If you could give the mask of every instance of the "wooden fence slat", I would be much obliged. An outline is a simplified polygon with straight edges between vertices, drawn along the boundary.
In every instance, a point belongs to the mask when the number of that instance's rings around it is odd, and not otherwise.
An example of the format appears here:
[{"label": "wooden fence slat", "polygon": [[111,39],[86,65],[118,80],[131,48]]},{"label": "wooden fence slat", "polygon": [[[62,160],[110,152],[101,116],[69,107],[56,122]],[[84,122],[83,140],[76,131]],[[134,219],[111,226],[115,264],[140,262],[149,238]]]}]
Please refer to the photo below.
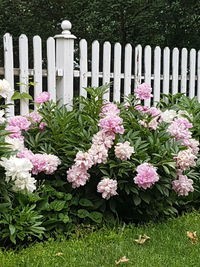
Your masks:
[{"label": "wooden fence slat", "polygon": [[141,45],[137,45],[135,48],[135,68],[134,75],[135,73],[134,84],[134,91],[138,86],[140,84],[141,84],[142,68],[142,47]]},{"label": "wooden fence slat", "polygon": [[33,39],[33,49],[34,67],[34,84],[35,82],[34,91],[34,100],[36,96],[42,92],[42,45],[41,38],[38,36],[34,36]]},{"label": "wooden fence slat", "polygon": [[157,46],[154,51],[154,87],[153,96],[154,104],[155,106],[156,102],[160,100],[160,79],[161,63],[161,51],[160,47]]},{"label": "wooden fence slat", "polygon": [[50,93],[52,101],[56,101],[56,66],[55,49],[55,39],[51,37],[50,36],[47,40],[47,70],[48,76],[47,75],[48,92]]},{"label": "wooden fence slat", "polygon": [[127,95],[131,94],[131,79],[132,63],[132,48],[131,44],[126,44],[125,49],[125,54],[124,71],[124,96],[129,96]]},{"label": "wooden fence slat", "polygon": [[190,66],[189,81],[189,97],[192,98],[195,96],[195,82],[196,66],[196,51],[195,49],[191,49],[190,52],[190,64],[189,68]]},{"label": "wooden fence slat", "polygon": [[181,52],[181,93],[182,93],[186,94],[187,86],[187,64],[188,52],[186,48],[183,48]]},{"label": "wooden fence slat", "polygon": [[173,95],[178,93],[178,85],[179,69],[179,52],[178,48],[174,48],[172,52],[172,93]]},{"label": "wooden fence slat", "polygon": [[163,51],[163,94],[169,94],[169,89],[170,73],[170,49],[167,47],[165,47]]},{"label": "wooden fence slat", "polygon": [[200,101],[200,49],[198,52],[197,67],[197,96],[199,103]]},{"label": "wooden fence slat", "polygon": [[[13,69],[14,65],[13,60],[13,45],[12,36],[8,33],[6,33],[3,38],[4,48],[4,68],[5,70],[4,77],[9,83],[12,89],[14,90],[14,74]],[[7,111],[9,116],[14,116],[14,106],[14,101],[11,100],[11,96],[13,95],[9,95],[5,102],[7,104],[13,104],[13,105],[8,106],[8,107]]]},{"label": "wooden fence slat", "polygon": [[121,91],[121,76],[120,78],[121,72],[121,45],[120,43],[116,43],[114,47],[114,78],[113,95],[113,101],[115,101],[120,102],[120,98],[121,94],[120,89]]},{"label": "wooden fence slat", "polygon": [[82,96],[87,97],[87,93],[85,89],[83,88],[87,88],[87,80],[88,64],[87,47],[87,41],[85,39],[81,39],[83,40],[80,40],[80,96]]},{"label": "wooden fence slat", "polygon": [[[110,82],[110,76],[111,60],[111,44],[109,42],[105,42],[103,46],[103,84],[111,83]],[[109,88],[107,93],[104,95],[104,99],[108,101],[110,100],[110,88]]]},{"label": "wooden fence slat", "polygon": [[94,87],[98,87],[99,85],[99,42],[95,40],[92,44],[92,80],[91,78],[92,84],[91,82],[93,88]]},{"label": "wooden fence slat", "polygon": [[[144,74],[145,80],[144,78],[145,83],[146,83],[151,86],[151,48],[149,45],[145,47],[144,52]],[[150,99],[146,99],[144,102],[145,106],[150,106],[151,99],[150,101]]]},{"label": "wooden fence slat", "polygon": [[[19,38],[19,60],[20,78],[20,91],[21,93],[26,92],[24,93],[29,93],[29,89],[28,82],[29,84],[28,65],[28,39],[26,35],[22,34]],[[29,100],[27,99],[21,99],[20,102],[20,113],[21,115],[25,115],[29,113]]]}]

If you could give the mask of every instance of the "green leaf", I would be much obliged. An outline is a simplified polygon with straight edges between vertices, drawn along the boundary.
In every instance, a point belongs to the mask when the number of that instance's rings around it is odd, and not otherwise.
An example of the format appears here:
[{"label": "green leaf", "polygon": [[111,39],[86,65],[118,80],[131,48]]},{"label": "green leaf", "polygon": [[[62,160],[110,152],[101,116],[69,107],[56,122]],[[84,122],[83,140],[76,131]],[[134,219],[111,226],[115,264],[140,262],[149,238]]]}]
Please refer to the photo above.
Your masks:
[{"label": "green leaf", "polygon": [[14,225],[9,225],[10,234],[13,236],[15,232],[15,230],[16,230]]},{"label": "green leaf", "polygon": [[134,196],[133,199],[135,205],[138,206],[141,202],[141,198],[137,196]]},{"label": "green leaf", "polygon": [[16,93],[15,91],[11,98],[11,100],[16,100],[21,99],[21,93],[16,91]]},{"label": "green leaf", "polygon": [[150,203],[151,198],[150,194],[149,194],[145,192],[141,192],[140,196],[142,197],[140,198],[148,204]]},{"label": "green leaf", "polygon": [[66,201],[60,200],[56,200],[50,203],[50,209],[54,210],[55,211],[60,211],[65,207],[66,203]]},{"label": "green leaf", "polygon": [[83,218],[89,217],[89,215],[90,215],[88,211],[84,209],[79,209],[78,211],[78,215],[77,213],[78,217]]},{"label": "green leaf", "polygon": [[102,217],[103,217],[102,213],[98,212],[92,212],[89,214],[89,218],[93,220],[93,221],[97,223],[101,223],[102,221]]},{"label": "green leaf", "polygon": [[80,199],[79,203],[81,206],[88,207],[93,207],[93,204],[90,200],[83,198],[81,199]]},{"label": "green leaf", "polygon": [[22,94],[21,92],[21,97],[26,99],[33,100],[32,96],[30,94],[23,92]]}]

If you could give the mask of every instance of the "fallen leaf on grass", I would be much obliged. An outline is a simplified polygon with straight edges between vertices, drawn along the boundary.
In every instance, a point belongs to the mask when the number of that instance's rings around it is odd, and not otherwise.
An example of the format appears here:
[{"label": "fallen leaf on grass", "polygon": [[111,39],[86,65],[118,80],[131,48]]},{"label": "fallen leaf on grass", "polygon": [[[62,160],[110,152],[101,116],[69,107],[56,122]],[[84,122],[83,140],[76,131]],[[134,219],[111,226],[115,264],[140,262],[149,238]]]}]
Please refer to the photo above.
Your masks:
[{"label": "fallen leaf on grass", "polygon": [[126,258],[126,256],[124,256],[117,261],[115,261],[115,264],[119,264],[122,263],[130,261],[128,260],[130,259]]},{"label": "fallen leaf on grass", "polygon": [[189,232],[188,230],[187,235],[187,236],[191,241],[193,243],[197,243],[198,242],[198,238],[195,230],[195,232]]},{"label": "fallen leaf on grass", "polygon": [[151,238],[149,237],[148,236],[144,234],[145,235],[139,235],[139,238],[134,241],[137,242],[139,244],[143,244],[148,240]]},{"label": "fallen leaf on grass", "polygon": [[59,252],[54,255],[55,256],[61,256],[65,255],[61,252]]}]

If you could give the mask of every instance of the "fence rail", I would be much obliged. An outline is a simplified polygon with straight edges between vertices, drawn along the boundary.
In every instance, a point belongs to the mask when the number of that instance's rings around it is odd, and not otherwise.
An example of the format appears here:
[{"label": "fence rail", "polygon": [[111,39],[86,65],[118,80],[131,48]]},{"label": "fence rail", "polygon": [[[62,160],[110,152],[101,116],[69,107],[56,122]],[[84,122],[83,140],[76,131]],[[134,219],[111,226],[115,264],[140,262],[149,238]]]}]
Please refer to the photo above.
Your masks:
[{"label": "fence rail", "polygon": [[[85,87],[90,86],[97,87],[103,84],[112,82],[110,89],[105,96],[106,100],[123,101],[122,95],[130,95],[140,82],[145,82],[151,85],[153,89],[153,103],[146,99],[145,104],[149,106],[159,100],[161,93],[170,93],[175,94],[179,92],[187,94],[191,98],[196,96],[200,102],[200,51],[174,48],[171,50],[167,47],[163,49],[157,46],[153,49],[148,45],[143,48],[140,44],[134,48],[129,43],[124,47],[119,43],[112,45],[109,41],[101,44],[97,41],[93,42],[90,47],[85,39],[77,41],[75,36],[71,34],[71,24],[68,20],[61,23],[62,33],[54,37],[49,37],[46,42],[46,68],[43,70],[42,39],[38,36],[33,36],[33,69],[29,65],[29,41],[26,35],[22,34],[19,38],[19,66],[16,68],[14,64],[13,49],[13,43],[12,36],[8,33],[5,34],[3,39],[4,45],[4,67],[0,67],[0,75],[5,77],[10,83],[13,89],[15,85],[15,76],[20,83],[20,92],[27,92],[28,88],[27,86],[30,76],[35,84],[34,89],[34,97],[44,90],[49,90],[53,100],[60,99],[62,103],[69,104],[69,110],[74,94],[74,90],[79,91],[79,95],[86,96]],[[20,114],[27,114],[29,109],[29,100],[20,100]],[[10,115],[14,115],[16,106],[12,105],[9,111]],[[74,54],[78,59],[78,68],[74,63]],[[43,83],[44,76],[47,80],[45,89]],[[14,103],[9,98],[7,103]],[[78,48],[75,52],[74,47]],[[75,78],[78,82],[74,83]]]}]

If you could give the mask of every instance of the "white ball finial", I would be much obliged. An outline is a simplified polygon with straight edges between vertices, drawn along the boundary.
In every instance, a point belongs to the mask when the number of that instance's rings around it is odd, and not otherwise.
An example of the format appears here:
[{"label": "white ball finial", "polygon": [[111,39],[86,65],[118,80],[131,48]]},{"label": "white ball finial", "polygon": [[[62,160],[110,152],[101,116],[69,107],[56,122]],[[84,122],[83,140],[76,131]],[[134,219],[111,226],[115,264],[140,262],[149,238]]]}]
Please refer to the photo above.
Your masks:
[{"label": "white ball finial", "polygon": [[67,20],[63,20],[65,21],[62,21],[61,25],[62,31],[63,29],[62,34],[71,34],[70,29],[71,31],[72,26],[71,22]]}]

